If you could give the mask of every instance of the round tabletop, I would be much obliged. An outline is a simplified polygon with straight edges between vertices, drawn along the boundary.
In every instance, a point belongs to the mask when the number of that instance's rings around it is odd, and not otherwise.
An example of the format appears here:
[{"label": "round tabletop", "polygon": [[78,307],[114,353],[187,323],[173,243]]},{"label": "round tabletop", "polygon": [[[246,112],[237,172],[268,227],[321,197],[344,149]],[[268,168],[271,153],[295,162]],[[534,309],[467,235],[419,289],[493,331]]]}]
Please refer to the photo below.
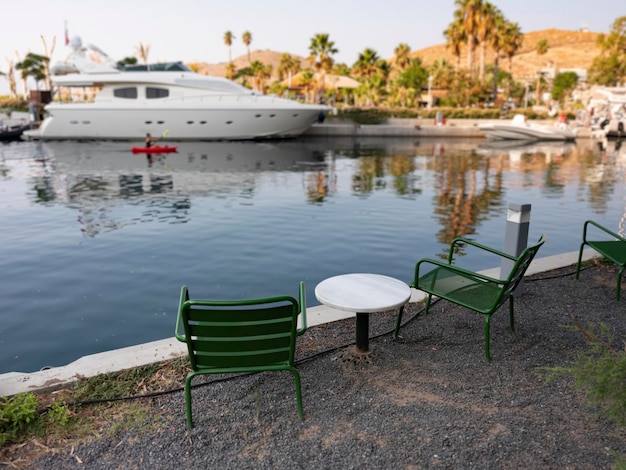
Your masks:
[{"label": "round tabletop", "polygon": [[315,289],[315,297],[323,304],[344,311],[368,313],[373,312],[378,312],[395,308],[405,304],[409,300],[411,293],[410,287],[402,281],[385,275],[364,273],[354,273],[335,276],[320,282]]}]

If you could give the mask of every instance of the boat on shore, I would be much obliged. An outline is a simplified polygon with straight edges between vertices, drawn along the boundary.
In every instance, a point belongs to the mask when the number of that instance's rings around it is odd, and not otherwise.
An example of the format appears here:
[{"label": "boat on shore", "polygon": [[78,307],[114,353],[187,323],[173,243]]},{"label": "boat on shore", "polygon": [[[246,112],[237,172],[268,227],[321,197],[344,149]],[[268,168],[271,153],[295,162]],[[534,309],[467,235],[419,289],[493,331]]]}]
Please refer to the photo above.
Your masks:
[{"label": "boat on shore", "polygon": [[51,72],[54,100],[44,107],[45,118],[38,129],[25,132],[25,137],[34,140],[132,140],[143,139],[147,133],[158,135],[167,130],[173,140],[249,140],[291,138],[299,135],[321,120],[331,108],[325,105],[305,104],[292,100],[261,94],[224,78],[197,74],[180,62],[120,68],[111,58],[95,46],[89,45],[84,47],[79,37],[69,42],[72,52],[65,61],[52,67]]},{"label": "boat on shore", "polygon": [[483,132],[488,139],[497,140],[545,141],[574,141],[577,137],[577,131],[567,126],[566,122],[561,122],[554,126],[550,126],[528,122],[523,114],[516,114],[510,122],[491,122],[478,125],[479,130]]},{"label": "boat on shore", "polygon": [[17,125],[11,126],[6,126],[0,127],[0,142],[8,142],[21,140],[23,133],[30,128],[30,124],[21,124]]},{"label": "boat on shore", "polygon": [[620,139],[626,138],[626,87],[596,87],[591,91],[597,96],[601,96],[601,98],[591,98],[589,104],[589,108],[592,112],[592,120],[591,127],[594,136],[599,138]]}]

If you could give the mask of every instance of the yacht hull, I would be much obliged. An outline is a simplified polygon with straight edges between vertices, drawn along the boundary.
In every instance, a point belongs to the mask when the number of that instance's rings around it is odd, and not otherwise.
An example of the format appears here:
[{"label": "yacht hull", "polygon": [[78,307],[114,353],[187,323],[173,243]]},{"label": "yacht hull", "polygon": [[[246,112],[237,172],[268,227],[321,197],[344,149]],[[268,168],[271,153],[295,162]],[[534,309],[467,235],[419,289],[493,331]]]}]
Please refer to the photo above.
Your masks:
[{"label": "yacht hull", "polygon": [[58,104],[54,103],[45,108],[49,115],[37,130],[26,132],[25,137],[35,140],[73,139],[84,140],[143,140],[147,133],[158,136],[166,132],[170,140],[249,140],[294,137],[301,134],[318,121],[328,108],[320,106],[306,105],[258,108],[248,107],[230,108],[226,107],[204,108],[186,108],[182,106],[128,108],[118,107],[106,107],[84,104]]}]

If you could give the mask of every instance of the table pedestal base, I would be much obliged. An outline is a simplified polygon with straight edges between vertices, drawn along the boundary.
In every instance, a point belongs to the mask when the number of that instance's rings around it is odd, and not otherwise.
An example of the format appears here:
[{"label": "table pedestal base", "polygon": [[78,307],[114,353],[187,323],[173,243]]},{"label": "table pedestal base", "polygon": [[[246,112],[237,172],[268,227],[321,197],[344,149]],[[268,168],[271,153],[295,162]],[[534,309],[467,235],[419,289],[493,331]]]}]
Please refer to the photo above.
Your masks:
[{"label": "table pedestal base", "polygon": [[343,363],[350,363],[359,366],[365,365],[369,365],[373,364],[373,356],[371,348],[368,352],[363,352],[359,350],[354,346],[350,346],[337,354],[337,360]]},{"label": "table pedestal base", "polygon": [[356,352],[363,354],[367,354],[369,351],[369,313],[358,312],[356,315]]}]

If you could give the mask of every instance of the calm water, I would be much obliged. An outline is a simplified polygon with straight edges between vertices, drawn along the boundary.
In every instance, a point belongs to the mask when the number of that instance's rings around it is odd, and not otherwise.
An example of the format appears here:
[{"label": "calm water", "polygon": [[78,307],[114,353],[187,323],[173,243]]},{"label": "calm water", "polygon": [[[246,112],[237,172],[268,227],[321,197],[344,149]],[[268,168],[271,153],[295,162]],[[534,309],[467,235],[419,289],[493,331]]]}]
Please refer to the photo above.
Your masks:
[{"label": "calm water", "polygon": [[[414,264],[419,257],[441,255],[454,236],[465,235],[502,248],[508,203],[532,203],[530,237],[534,241],[544,232],[549,237],[539,256],[578,250],[584,220],[592,218],[619,232],[624,230],[626,207],[626,149],[601,149],[593,142],[490,149],[478,141],[448,140],[319,140],[273,143],[179,143],[179,153],[151,159],[130,153],[128,143],[16,143],[0,146],[0,219],[1,223],[0,270],[2,293],[0,300],[0,372],[37,370],[44,366],[62,366],[84,355],[173,336],[180,285],[187,284],[193,297],[218,298],[297,294],[298,280],[307,282],[308,306],[318,305],[313,293],[315,285],[326,277],[346,272],[377,272],[410,281]],[[463,254],[459,262],[475,270],[499,265],[500,261]]]}]

